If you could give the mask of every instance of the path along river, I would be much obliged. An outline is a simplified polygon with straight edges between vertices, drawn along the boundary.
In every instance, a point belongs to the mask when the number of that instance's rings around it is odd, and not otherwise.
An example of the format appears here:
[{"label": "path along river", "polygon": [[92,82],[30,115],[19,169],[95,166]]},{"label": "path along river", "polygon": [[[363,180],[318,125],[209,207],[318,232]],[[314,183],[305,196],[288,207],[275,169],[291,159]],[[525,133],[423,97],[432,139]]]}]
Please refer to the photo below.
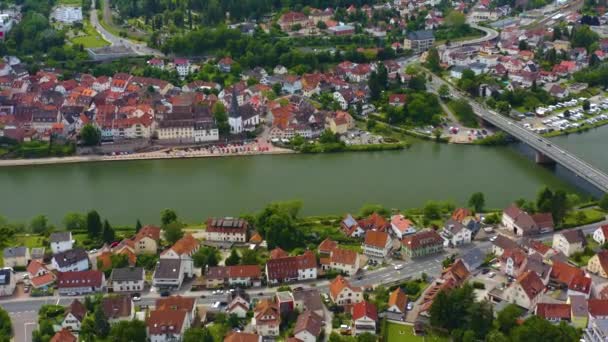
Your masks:
[{"label": "path along river", "polygon": [[[409,150],[380,152],[307,155],[288,155],[91,163],[0,168],[0,214],[12,220],[27,220],[38,214],[44,214],[57,224],[68,211],[83,212],[94,208],[115,224],[131,224],[138,218],[147,223],[158,222],[160,209],[175,208],[182,219],[189,222],[199,222],[212,215],[237,215],[258,210],[271,201],[299,199],[304,202],[303,214],[330,214],[356,210],[366,203],[379,203],[391,208],[404,208],[423,205],[427,200],[451,200],[463,206],[472,192],[481,191],[485,193],[488,207],[502,207],[515,199],[523,197],[532,199],[542,185],[573,190],[570,186],[553,175],[551,171],[536,165],[509,147],[488,147],[436,144],[417,140]],[[584,159],[608,171],[608,154],[602,140],[608,133],[608,126],[581,134],[555,138],[555,142],[576,153]]]}]

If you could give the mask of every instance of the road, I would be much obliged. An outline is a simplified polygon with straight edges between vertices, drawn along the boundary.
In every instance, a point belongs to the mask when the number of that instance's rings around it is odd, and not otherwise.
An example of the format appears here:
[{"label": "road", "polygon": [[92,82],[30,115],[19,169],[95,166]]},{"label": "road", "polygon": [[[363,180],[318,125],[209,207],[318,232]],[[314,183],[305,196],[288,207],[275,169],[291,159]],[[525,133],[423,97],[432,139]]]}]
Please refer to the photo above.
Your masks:
[{"label": "road", "polygon": [[95,29],[99,32],[101,36],[113,46],[124,46],[133,50],[136,54],[141,55],[145,55],[164,56],[163,53],[158,50],[149,47],[143,43],[137,43],[125,38],[120,37],[115,35],[108,31],[100,24],[96,8],[95,7],[95,1],[92,2],[92,7],[90,11],[90,22]]}]

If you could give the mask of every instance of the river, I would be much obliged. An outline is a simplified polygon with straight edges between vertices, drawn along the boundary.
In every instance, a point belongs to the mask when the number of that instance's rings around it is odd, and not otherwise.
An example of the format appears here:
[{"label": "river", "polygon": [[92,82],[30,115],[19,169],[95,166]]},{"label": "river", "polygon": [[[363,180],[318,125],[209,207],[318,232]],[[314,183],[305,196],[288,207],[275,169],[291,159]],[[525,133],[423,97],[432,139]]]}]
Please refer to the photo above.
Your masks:
[{"label": "river", "polygon": [[[488,207],[502,207],[521,197],[532,199],[543,185],[574,190],[556,177],[550,171],[536,165],[509,147],[489,147],[437,144],[417,140],[409,150],[399,151],[305,155],[289,155],[92,163],[0,168],[0,214],[12,220],[25,221],[38,214],[47,215],[54,223],[60,223],[63,216],[70,211],[84,212],[93,208],[114,224],[133,224],[137,218],[146,223],[157,223],[162,208],[174,208],[185,222],[203,222],[208,216],[237,215],[258,210],[271,201],[298,199],[304,201],[303,214],[338,214],[356,210],[366,203],[378,203],[390,208],[405,208],[424,205],[427,200],[451,200],[460,205],[465,205],[470,194],[477,191],[485,192]],[[600,129],[589,133],[558,139],[576,147],[580,145],[575,141],[595,140]]]}]

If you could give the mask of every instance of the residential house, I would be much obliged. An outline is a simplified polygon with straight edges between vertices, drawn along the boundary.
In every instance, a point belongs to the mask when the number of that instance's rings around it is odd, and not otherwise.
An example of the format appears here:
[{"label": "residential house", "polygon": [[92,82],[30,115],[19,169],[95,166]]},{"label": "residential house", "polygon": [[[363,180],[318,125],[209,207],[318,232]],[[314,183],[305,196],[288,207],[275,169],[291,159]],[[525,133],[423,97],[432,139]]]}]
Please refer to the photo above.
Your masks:
[{"label": "residential house", "polygon": [[5,296],[9,296],[13,294],[15,289],[16,283],[16,277],[10,269],[0,269],[0,297]]},{"label": "residential house", "polygon": [[404,41],[403,48],[411,50],[416,54],[423,52],[429,49],[434,45],[435,39],[433,31],[426,30],[424,31],[416,31],[408,33]]},{"label": "residential house", "polygon": [[550,281],[551,285],[555,287],[567,289],[577,278],[580,279],[586,277],[585,272],[581,269],[577,267],[571,265],[565,262],[555,260],[552,264],[551,272],[550,277]]},{"label": "residential house", "polygon": [[227,334],[224,339],[224,342],[261,342],[263,341],[262,336],[259,335],[255,333],[236,332],[232,331]]},{"label": "residential house", "polygon": [[585,298],[589,298],[591,293],[592,287],[592,278],[587,275],[583,272],[574,277],[568,285],[567,296],[584,296]]},{"label": "residential house", "polygon": [[536,305],[544,292],[545,286],[540,278],[534,271],[528,271],[523,274],[505,290],[505,300],[527,309],[532,310]]},{"label": "residential house", "polygon": [[55,274],[49,271],[47,267],[37,260],[31,261],[26,270],[28,274],[32,287],[38,289],[45,289],[49,287],[54,283],[56,278]]},{"label": "residential house", "polygon": [[608,319],[608,300],[600,299],[590,299],[587,301],[588,305],[588,311],[590,320],[593,319],[597,319],[604,320]]},{"label": "residential house", "polygon": [[190,323],[187,317],[187,310],[152,310],[146,320],[146,329],[148,337],[151,342],[157,342],[180,341],[183,337],[184,332],[190,327]]},{"label": "residential house", "polygon": [[58,331],[57,331],[49,341],[52,342],[76,342],[78,341],[77,337],[68,330],[66,329],[62,329]]},{"label": "residential house", "polygon": [[226,309],[227,314],[233,314],[240,318],[246,318],[248,312],[250,307],[250,297],[244,290],[237,290],[231,293],[231,298]]},{"label": "residential house", "polygon": [[337,134],[344,134],[355,127],[355,122],[351,115],[347,112],[343,111],[337,111],[332,115],[326,117],[327,122],[326,123],[326,129],[329,129],[332,133]]},{"label": "residential house", "polygon": [[554,234],[553,239],[552,247],[558,251],[563,252],[566,256],[570,256],[577,252],[582,252],[587,243],[584,233],[579,229],[576,230],[572,230],[561,232]]},{"label": "residential house", "polygon": [[206,222],[206,229],[204,233],[204,238],[209,241],[219,241],[223,242],[227,241],[232,242],[247,242],[248,223],[247,220],[235,218],[209,218]]},{"label": "residential house", "polygon": [[153,276],[153,286],[154,286],[160,289],[163,288],[177,288],[181,287],[185,275],[182,271],[182,260],[178,259],[165,259],[161,258],[157,264]]},{"label": "residential house", "polygon": [[171,296],[164,298],[158,298],[155,303],[156,310],[173,311],[186,311],[186,320],[190,323],[195,319],[196,313],[196,299],[192,297],[183,297],[178,295],[176,296]]},{"label": "residential house", "polygon": [[363,245],[363,253],[370,258],[375,259],[385,259],[388,255],[391,249],[392,245],[392,241],[388,233],[383,231],[372,230],[368,230],[365,234],[365,239]]},{"label": "residential house", "polygon": [[401,214],[397,214],[392,216],[390,222],[393,235],[400,241],[404,236],[411,234],[415,234],[416,230],[411,220],[407,219]]},{"label": "residential house", "polygon": [[318,289],[310,288],[306,289],[294,289],[292,293],[293,298],[294,302],[294,306],[299,312],[310,311],[315,312],[318,316],[323,317],[325,316],[325,306],[322,300]]},{"label": "residential house", "polygon": [[589,316],[587,299],[583,296],[569,296],[566,303],[571,305],[571,321],[573,326],[583,329],[583,328],[587,327]]},{"label": "residential house", "polygon": [[227,286],[250,287],[254,286],[257,287],[261,286],[261,277],[262,279],[261,271],[258,265],[235,265],[231,266],[223,266],[209,267],[205,275],[206,283],[207,288],[211,288]]},{"label": "residential house", "polygon": [[87,271],[63,272],[59,272],[57,275],[57,288],[60,295],[72,295],[76,294],[83,295],[101,291],[105,288],[106,284],[105,276],[103,272],[94,270],[85,270]]},{"label": "residential house", "polygon": [[110,324],[116,323],[120,321],[130,321],[134,318],[135,314],[135,308],[133,304],[132,300],[130,296],[122,295],[117,295],[113,296],[105,297],[101,300],[101,308],[105,316]]},{"label": "residential house", "polygon": [[551,303],[538,303],[534,311],[535,315],[555,323],[563,321],[570,322],[571,320],[571,304]]},{"label": "residential house", "polygon": [[408,297],[403,290],[399,287],[398,287],[390,293],[388,301],[388,306],[387,311],[393,313],[400,315],[402,320],[406,312],[408,300]]},{"label": "residential house", "polygon": [[341,306],[345,305],[349,305],[361,302],[363,299],[363,292],[361,288],[352,286],[348,280],[343,277],[339,275],[330,282],[329,289],[329,295],[332,301],[337,305]]},{"label": "residential house", "polygon": [[218,62],[218,67],[222,73],[227,73],[231,72],[232,64],[233,66],[234,62],[232,58],[228,56],[223,58]]},{"label": "residential house", "polygon": [[87,310],[83,303],[76,299],[75,299],[66,310],[61,325],[62,329],[67,329],[71,331],[80,331],[82,323],[87,313]]},{"label": "residential house", "polygon": [[174,61],[175,68],[178,74],[181,78],[184,78],[190,73],[191,69],[191,65],[190,60],[183,58],[176,58]]},{"label": "residential house", "polygon": [[532,218],[532,216],[522,210],[514,204],[513,204],[507,208],[503,211],[502,220],[502,224],[504,228],[510,230],[516,235],[520,236],[538,234],[540,230]]},{"label": "residential house", "polygon": [[323,330],[324,324],[323,318],[319,316],[315,313],[311,311],[306,311],[298,316],[293,333],[296,339],[303,342],[316,342],[320,335]]},{"label": "residential house", "polygon": [[344,249],[337,247],[332,250],[329,259],[329,268],[336,270],[340,272],[349,276],[353,276],[359,271],[360,263],[360,256],[356,251]]},{"label": "residential house", "polygon": [[21,246],[22,247],[11,247],[3,249],[3,258],[5,267],[27,267],[30,257],[29,248]]},{"label": "residential house", "polygon": [[411,258],[419,257],[439,253],[443,251],[443,240],[437,232],[431,229],[424,229],[414,234],[404,237],[402,241],[402,249],[405,255]]},{"label": "residential house", "polygon": [[267,299],[263,299],[259,301],[254,310],[254,314],[251,323],[256,332],[260,335],[266,337],[272,337],[279,336],[280,331],[279,330],[281,319],[280,313],[277,304]]},{"label": "residential house", "polygon": [[157,254],[160,240],[160,227],[146,225],[140,229],[132,239],[134,251],[136,255],[147,254]]},{"label": "residential house", "polygon": [[442,231],[442,235],[450,247],[451,246],[458,246],[466,244],[471,243],[472,237],[472,232],[468,229],[460,222],[452,219],[449,219],[445,224]]},{"label": "residential house", "polygon": [[495,240],[491,242],[493,243],[492,253],[499,257],[507,250],[520,248],[519,247],[519,246],[516,242],[504,235],[500,234],[498,234]]},{"label": "residential house", "polygon": [[524,264],[527,262],[527,255],[524,250],[517,248],[505,250],[503,254],[499,258],[501,267],[501,271],[507,275],[513,277],[518,277],[522,273]]},{"label": "residential house", "polygon": [[315,255],[311,251],[307,251],[303,254],[298,256],[287,256],[268,260],[266,267],[266,273],[268,284],[276,284],[286,282],[308,280],[317,278],[317,263]]},{"label": "residential house", "polygon": [[322,257],[328,257],[330,256],[332,251],[338,246],[338,243],[334,241],[329,238],[324,239],[319,245],[318,250],[318,254]]},{"label": "residential house", "polygon": [[353,335],[359,335],[365,333],[370,333],[374,336],[376,333],[376,324],[378,320],[378,316],[377,309],[374,304],[366,301],[362,301],[353,305],[352,309],[353,329]]},{"label": "residential house", "polygon": [[406,103],[406,95],[404,94],[390,94],[389,97],[388,102],[390,106],[404,106]]},{"label": "residential house", "polygon": [[589,259],[587,266],[587,271],[598,275],[604,278],[608,278],[608,250],[600,250],[596,255]]},{"label": "residential house", "polygon": [[290,313],[294,310],[295,306],[295,302],[291,291],[278,291],[275,295],[275,302],[278,308],[281,315],[284,316]]},{"label": "residential house", "polygon": [[71,232],[55,232],[50,235],[49,239],[51,247],[53,254],[55,254],[66,251],[71,250],[73,247],[74,239],[73,241]]},{"label": "residential house", "polygon": [[123,292],[140,291],[144,290],[145,282],[145,273],[143,267],[126,267],[122,268],[114,268],[111,273],[110,280],[110,286],[114,292]]},{"label": "residential house", "polygon": [[56,253],[53,257],[51,262],[53,267],[57,270],[61,272],[66,272],[83,271],[89,269],[89,258],[87,253],[84,249],[80,248],[74,248],[76,249],[69,250],[62,252]]},{"label": "residential house", "polygon": [[608,239],[608,225],[602,225],[594,231],[593,236],[594,242],[595,240],[598,244],[603,245]]},{"label": "residential house", "polygon": [[309,21],[308,17],[304,13],[291,11],[282,15],[279,19],[278,23],[282,31],[289,32],[298,27],[304,28],[308,26]]},{"label": "residential house", "polygon": [[352,237],[360,237],[364,235],[365,231],[360,227],[358,222],[351,214],[347,214],[343,220],[342,220],[340,225],[342,230],[347,236]]},{"label": "residential house", "polygon": [[192,257],[193,254],[197,252],[200,247],[199,243],[191,234],[187,234],[179,240],[170,248],[161,253],[160,258],[161,260],[166,259],[180,260],[179,267],[180,265],[180,271],[184,276],[189,277],[193,277],[194,273],[194,267]]}]

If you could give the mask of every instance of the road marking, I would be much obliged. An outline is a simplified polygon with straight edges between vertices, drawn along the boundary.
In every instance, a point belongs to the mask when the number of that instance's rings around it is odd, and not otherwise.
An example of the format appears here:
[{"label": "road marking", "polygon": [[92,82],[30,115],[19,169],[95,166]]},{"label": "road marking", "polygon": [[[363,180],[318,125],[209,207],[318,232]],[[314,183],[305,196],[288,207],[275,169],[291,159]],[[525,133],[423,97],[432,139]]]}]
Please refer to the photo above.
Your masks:
[{"label": "road marking", "polygon": [[60,299],[61,298],[58,298],[56,304],[57,305],[59,305]]},{"label": "road marking", "polygon": [[27,340],[27,326],[30,325],[36,325],[36,322],[28,322],[24,323],[24,339]]}]

